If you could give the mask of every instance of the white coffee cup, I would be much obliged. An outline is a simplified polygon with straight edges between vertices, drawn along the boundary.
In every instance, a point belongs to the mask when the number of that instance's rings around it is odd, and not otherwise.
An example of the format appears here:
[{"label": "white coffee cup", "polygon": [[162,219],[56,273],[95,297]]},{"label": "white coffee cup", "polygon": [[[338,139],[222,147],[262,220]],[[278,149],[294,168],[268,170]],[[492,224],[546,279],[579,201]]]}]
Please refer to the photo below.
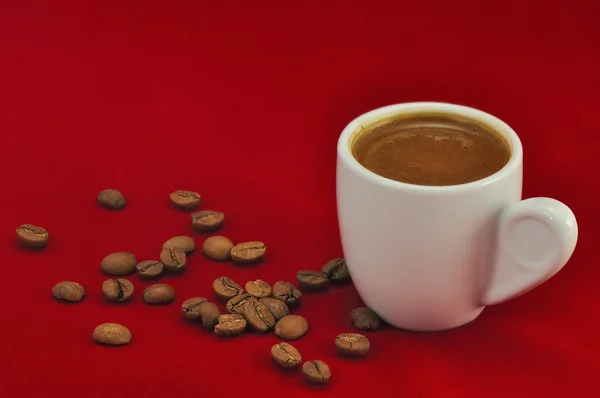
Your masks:
[{"label": "white coffee cup", "polygon": [[[356,118],[343,131],[338,141],[337,176],[337,205],[343,253],[356,289],[365,303],[391,325],[411,331],[439,331],[458,327],[475,319],[487,305],[499,303],[528,291],[557,273],[570,258],[576,245],[578,230],[574,213],[558,200],[542,197],[521,200],[523,150],[518,136],[506,123],[486,113],[472,108],[445,103],[423,102],[393,105],[374,110]],[[351,149],[354,141],[364,130],[402,115],[413,115],[421,113],[446,114],[477,121],[503,135],[511,147],[511,158],[501,170],[486,178],[465,184],[449,186],[423,186],[399,182],[385,178],[366,169],[354,158]]]}]

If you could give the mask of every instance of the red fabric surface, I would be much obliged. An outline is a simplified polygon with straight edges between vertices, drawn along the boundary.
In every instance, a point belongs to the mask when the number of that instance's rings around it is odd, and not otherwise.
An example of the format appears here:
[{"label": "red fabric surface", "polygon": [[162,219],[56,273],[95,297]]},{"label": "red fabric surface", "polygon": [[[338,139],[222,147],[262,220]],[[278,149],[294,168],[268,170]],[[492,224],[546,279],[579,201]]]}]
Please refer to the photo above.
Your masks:
[{"label": "red fabric surface", "polygon": [[[528,2],[509,1],[353,2],[54,2],[4,2],[0,10],[0,164],[4,193],[0,196],[2,269],[0,300],[2,306],[0,395],[4,397],[79,396],[179,397],[210,396],[487,397],[600,397],[598,268],[596,250],[600,222],[596,206],[600,50],[599,5],[598,1]],[[323,359],[334,373],[328,388],[306,387],[299,372],[280,372],[270,361],[270,346],[278,341],[274,335],[250,333],[238,338],[219,339],[180,319],[180,302],[197,295],[213,298],[210,283],[224,274],[241,283],[259,278],[269,281],[294,280],[297,269],[315,269],[341,253],[335,206],[335,145],[342,128],[357,115],[385,104],[422,100],[454,102],[485,110],[508,122],[521,137],[525,153],[524,197],[553,196],[571,206],[579,220],[580,242],[569,264],[556,277],[526,295],[488,309],[471,325],[445,333],[415,334],[387,328],[367,334],[373,347],[367,358],[352,360],[337,357],[332,340],[340,332],[352,331],[347,313],[361,302],[353,286],[336,287],[323,294],[306,294],[297,313],[307,317],[311,331],[295,344],[306,359]],[[107,305],[101,299],[100,259],[113,251],[131,251],[141,260],[157,258],[162,243],[171,236],[192,233],[188,214],[170,209],[168,195],[174,189],[198,190],[203,196],[201,208],[222,210],[227,222],[220,233],[236,241],[263,240],[269,248],[263,264],[247,267],[211,262],[197,252],[190,257],[188,270],[183,276],[162,278],[177,290],[176,303],[158,308],[142,304],[141,293],[148,283],[131,276],[136,290],[131,304]],[[92,344],[91,331],[103,321],[126,324],[135,336],[131,345],[113,349]],[[14,229],[23,223],[39,224],[50,230],[50,242],[43,252],[27,252],[15,244]],[[51,287],[60,280],[77,280],[87,288],[88,297],[77,306],[57,302],[50,297]],[[96,194],[109,186],[123,191],[129,204],[123,212],[108,212],[95,205]],[[198,246],[209,235],[195,234]]]}]

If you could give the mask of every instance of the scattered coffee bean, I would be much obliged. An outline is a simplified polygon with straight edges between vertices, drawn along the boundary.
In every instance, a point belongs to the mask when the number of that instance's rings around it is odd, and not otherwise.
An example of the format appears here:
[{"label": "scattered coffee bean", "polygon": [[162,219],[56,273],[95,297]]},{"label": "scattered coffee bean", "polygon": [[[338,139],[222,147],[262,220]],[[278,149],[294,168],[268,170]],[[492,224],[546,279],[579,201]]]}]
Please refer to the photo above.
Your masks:
[{"label": "scattered coffee bean", "polygon": [[230,299],[236,296],[241,294],[243,292],[243,288],[231,279],[227,277],[221,277],[216,279],[213,283],[213,289],[217,296],[223,299]]},{"label": "scattered coffee bean", "polygon": [[271,329],[275,326],[276,322],[272,314],[267,307],[263,304],[256,300],[254,301],[249,301],[243,308],[243,315],[244,317],[253,329],[259,332],[264,332]]},{"label": "scattered coffee bean", "polygon": [[217,322],[214,328],[214,334],[221,336],[230,336],[239,334],[245,330],[247,323],[243,316],[238,314],[226,314],[222,315],[218,315]]},{"label": "scattered coffee bean", "polygon": [[76,282],[68,281],[58,282],[53,288],[52,291],[52,295],[55,299],[60,300],[72,302],[79,302],[83,300],[86,294],[84,287],[80,284]]},{"label": "scattered coffee bean", "polygon": [[218,306],[215,304],[207,301],[202,303],[199,307],[199,311],[204,328],[209,331],[213,331],[215,325],[216,325],[218,317],[221,315]]},{"label": "scattered coffee bean", "polygon": [[107,189],[100,192],[97,199],[99,204],[103,207],[108,209],[117,210],[121,210],[126,206],[126,202],[125,198],[122,193],[117,190],[113,189]]},{"label": "scattered coffee bean", "polygon": [[196,192],[190,191],[177,190],[170,194],[170,199],[173,204],[178,207],[182,209],[189,210],[197,208],[199,205],[201,198],[200,194]]},{"label": "scattered coffee bean", "polygon": [[285,342],[273,345],[271,349],[271,354],[272,358],[280,367],[284,368],[289,369],[297,367],[302,360],[301,355],[297,349],[290,344]]},{"label": "scattered coffee bean", "polygon": [[234,246],[232,242],[227,238],[222,236],[213,236],[206,239],[203,245],[203,252],[208,258],[219,261],[228,261],[231,257],[231,250]]},{"label": "scattered coffee bean", "polygon": [[187,254],[189,254],[195,250],[195,242],[192,237],[186,236],[176,236],[166,241],[163,245],[163,249],[167,249],[176,248],[183,250]]},{"label": "scattered coffee bean", "polygon": [[297,280],[300,286],[305,289],[310,290],[321,290],[326,288],[329,283],[329,279],[325,273],[309,270],[302,270],[297,273]]},{"label": "scattered coffee bean", "polygon": [[252,241],[238,244],[234,246],[231,250],[231,258],[235,261],[241,263],[247,263],[256,262],[260,260],[264,257],[266,250],[265,243],[258,241]]},{"label": "scattered coffee bean", "polygon": [[273,286],[272,292],[275,297],[283,301],[289,305],[293,305],[298,303],[302,295],[302,294],[294,285],[289,282],[281,281],[277,281]]},{"label": "scattered coffee bean", "polygon": [[325,264],[322,268],[322,272],[333,282],[344,282],[349,280],[350,276],[345,259],[341,258],[335,258]]},{"label": "scattered coffee bean", "polygon": [[350,356],[360,356],[364,355],[368,353],[370,348],[370,343],[368,339],[364,336],[360,334],[352,333],[343,333],[345,334],[340,334],[336,337],[335,344],[340,353]]},{"label": "scattered coffee bean", "polygon": [[174,289],[170,286],[166,284],[155,284],[146,288],[143,294],[144,300],[147,304],[163,304],[172,302],[175,298],[175,294]]},{"label": "scattered coffee bean", "polygon": [[306,334],[308,330],[308,324],[305,318],[301,316],[297,315],[289,315],[282,318],[276,323],[275,328],[275,334],[279,337],[284,340],[294,340],[298,339]]},{"label": "scattered coffee bean", "polygon": [[275,320],[278,321],[282,318],[290,314],[290,310],[286,303],[281,300],[277,298],[273,298],[269,297],[270,298],[263,298],[259,301],[266,306],[272,314]]},{"label": "scattered coffee bean", "polygon": [[122,325],[114,323],[104,323],[95,328],[93,332],[93,340],[98,343],[109,345],[125,345],[130,343],[132,339],[132,335],[129,329]]},{"label": "scattered coffee bean", "polygon": [[150,279],[155,278],[161,275],[164,269],[164,265],[161,262],[153,260],[147,260],[141,262],[137,264],[137,269],[141,277]]},{"label": "scattered coffee bean", "polygon": [[350,319],[356,328],[360,330],[379,330],[381,325],[381,321],[379,316],[375,312],[370,309],[366,307],[359,307],[352,310],[350,314]]},{"label": "scattered coffee bean", "polygon": [[33,248],[43,248],[46,244],[49,238],[49,234],[47,230],[41,227],[29,224],[24,224],[16,229],[16,235],[21,244],[28,247]]},{"label": "scattered coffee bean", "polygon": [[254,297],[248,294],[241,294],[232,298],[227,302],[226,307],[228,312],[243,315],[243,310],[244,306],[250,302],[257,301]]},{"label": "scattered coffee bean", "polygon": [[101,288],[105,298],[111,301],[121,303],[130,300],[132,295],[134,291],[134,286],[129,280],[125,279],[106,279],[103,283]]},{"label": "scattered coffee bean", "polygon": [[246,291],[251,295],[257,298],[265,298],[270,296],[272,292],[271,286],[266,282],[260,279],[256,280],[247,282],[245,286]]},{"label": "scattered coffee bean", "polygon": [[220,228],[224,221],[224,214],[221,212],[210,210],[205,210],[197,212],[191,214],[192,224],[193,228],[197,231],[204,232],[208,231],[212,231]]},{"label": "scattered coffee bean", "polygon": [[160,254],[160,260],[164,265],[165,269],[172,272],[179,271],[183,270],[186,265],[187,258],[185,253],[182,249],[178,248],[168,248],[162,250]]},{"label": "scattered coffee bean", "polygon": [[322,361],[318,360],[312,361],[307,361],[303,364],[302,369],[304,376],[306,381],[313,384],[327,384],[331,377],[331,373],[329,368],[327,364]]},{"label": "scattered coffee bean", "polygon": [[201,304],[208,301],[206,298],[200,297],[195,297],[187,300],[183,302],[181,307],[183,315],[186,319],[196,321],[201,320],[200,307]]},{"label": "scattered coffee bean", "polygon": [[126,275],[130,274],[136,270],[137,262],[135,257],[132,253],[126,252],[117,252],[109,255],[104,258],[101,263],[101,268],[105,273],[119,276]]}]

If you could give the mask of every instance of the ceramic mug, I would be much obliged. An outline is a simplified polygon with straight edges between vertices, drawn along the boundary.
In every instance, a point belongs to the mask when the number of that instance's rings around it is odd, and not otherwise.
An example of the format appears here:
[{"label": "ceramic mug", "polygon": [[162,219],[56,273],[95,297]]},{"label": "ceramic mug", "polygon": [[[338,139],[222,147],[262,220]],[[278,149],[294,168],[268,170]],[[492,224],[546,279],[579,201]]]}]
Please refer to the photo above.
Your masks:
[{"label": "ceramic mug", "polygon": [[[566,205],[554,199],[542,197],[521,200],[523,150],[518,136],[506,123],[487,113],[468,107],[443,103],[421,102],[394,105],[377,109],[360,116],[347,125],[340,136],[337,149],[337,207],[343,252],[354,284],[364,303],[391,325],[411,331],[437,331],[455,328],[474,320],[486,306],[508,300],[537,286],[558,272],[570,258],[576,245],[578,230],[574,214]],[[421,186],[391,180],[367,170],[353,156],[351,149],[355,140],[362,132],[396,117],[422,113],[444,114],[479,122],[502,135],[510,145],[511,158],[501,170],[483,179],[454,186]]]}]

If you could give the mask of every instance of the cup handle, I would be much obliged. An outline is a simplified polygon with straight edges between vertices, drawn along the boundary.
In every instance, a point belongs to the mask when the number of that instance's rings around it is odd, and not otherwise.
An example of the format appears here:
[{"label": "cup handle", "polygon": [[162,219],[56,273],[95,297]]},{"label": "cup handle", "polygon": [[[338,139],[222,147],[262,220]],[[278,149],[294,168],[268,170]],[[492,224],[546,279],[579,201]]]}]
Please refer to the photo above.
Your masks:
[{"label": "cup handle", "polygon": [[578,235],[578,228],[575,216],[569,207],[554,199],[543,197],[524,199],[501,212],[498,228],[497,251],[487,288],[483,294],[482,305],[492,305],[502,302],[529,291],[554,275],[567,263],[575,248]]}]

